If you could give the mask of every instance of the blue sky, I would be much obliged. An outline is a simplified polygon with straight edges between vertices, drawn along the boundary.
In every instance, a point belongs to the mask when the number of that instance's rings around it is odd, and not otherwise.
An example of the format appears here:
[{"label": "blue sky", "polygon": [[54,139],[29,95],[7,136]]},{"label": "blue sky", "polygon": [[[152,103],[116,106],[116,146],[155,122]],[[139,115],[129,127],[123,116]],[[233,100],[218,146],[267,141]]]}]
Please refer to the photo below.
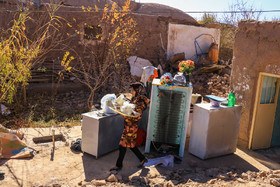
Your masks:
[{"label": "blue sky", "polygon": [[[136,0],[136,2],[147,3],[158,3],[167,5],[172,7],[177,8],[183,11],[225,11],[229,10],[229,5],[233,4],[234,0]],[[247,0],[248,4],[253,6],[255,9],[266,10],[280,10],[280,0]],[[261,20],[270,20],[275,17],[280,18],[280,12],[276,12],[272,13],[262,13],[261,18]],[[189,14],[195,18],[199,18],[202,16],[198,14]],[[216,14],[220,17],[222,17],[222,14]],[[242,0],[245,2],[246,0]]]}]

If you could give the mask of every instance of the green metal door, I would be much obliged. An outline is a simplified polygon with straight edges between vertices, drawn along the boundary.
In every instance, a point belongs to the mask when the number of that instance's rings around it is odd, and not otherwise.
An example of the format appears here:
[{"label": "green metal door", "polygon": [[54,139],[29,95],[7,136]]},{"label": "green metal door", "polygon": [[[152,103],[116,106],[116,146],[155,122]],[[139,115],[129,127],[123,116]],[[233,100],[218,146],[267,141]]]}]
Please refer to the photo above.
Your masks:
[{"label": "green metal door", "polygon": [[[280,146],[280,93],[278,96],[277,106],[275,116],[274,126],[272,136],[271,142],[271,146]],[[280,89],[279,90],[280,92]]]}]

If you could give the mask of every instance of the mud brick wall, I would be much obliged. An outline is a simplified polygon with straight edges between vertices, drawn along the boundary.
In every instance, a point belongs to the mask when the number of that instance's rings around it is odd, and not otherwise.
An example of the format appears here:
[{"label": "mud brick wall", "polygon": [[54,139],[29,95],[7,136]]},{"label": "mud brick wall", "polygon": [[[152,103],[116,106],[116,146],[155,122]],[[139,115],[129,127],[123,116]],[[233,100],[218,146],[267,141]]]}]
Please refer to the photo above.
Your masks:
[{"label": "mud brick wall", "polygon": [[[59,66],[65,52],[68,51],[75,57],[74,63],[80,63],[75,61],[80,58],[83,61],[92,61],[89,50],[97,52],[101,50],[98,46],[103,41],[93,40],[85,40],[83,37],[84,28],[85,24],[90,25],[102,25],[102,12],[98,13],[82,12],[80,7],[70,6],[62,6],[56,14],[64,19],[60,21],[63,23],[55,35],[60,43],[47,54],[43,60],[49,63],[53,62],[55,66]],[[138,43],[136,47],[132,52],[131,55],[136,56],[150,60],[154,66],[162,65],[163,69],[167,69],[168,65],[167,64],[166,54],[168,38],[168,26],[169,22],[183,24],[197,24],[186,20],[177,20],[170,17],[164,17],[156,15],[136,14],[130,15],[136,20],[137,24],[136,30],[138,31],[139,35]],[[38,11],[30,14],[33,20],[28,22],[27,25],[30,37],[35,32],[38,21],[43,19],[49,15],[47,15],[45,6],[41,6],[37,8],[32,6],[31,10]],[[5,17],[7,19],[0,19],[0,29],[6,30],[17,13],[13,12],[4,12],[0,12],[1,17]],[[17,2],[7,2],[5,1],[1,4],[0,9],[7,10],[17,10],[18,6]],[[104,29],[102,32],[106,32]],[[45,80],[41,82],[47,81]]]},{"label": "mud brick wall", "polygon": [[253,114],[254,105],[256,94],[258,77],[260,72],[262,72],[280,75],[280,22],[241,21],[239,24],[239,29],[237,33],[234,48],[234,52],[233,65],[231,75],[231,88],[236,92],[236,102],[243,107],[239,135],[239,143],[241,143],[248,146],[249,139]]}]

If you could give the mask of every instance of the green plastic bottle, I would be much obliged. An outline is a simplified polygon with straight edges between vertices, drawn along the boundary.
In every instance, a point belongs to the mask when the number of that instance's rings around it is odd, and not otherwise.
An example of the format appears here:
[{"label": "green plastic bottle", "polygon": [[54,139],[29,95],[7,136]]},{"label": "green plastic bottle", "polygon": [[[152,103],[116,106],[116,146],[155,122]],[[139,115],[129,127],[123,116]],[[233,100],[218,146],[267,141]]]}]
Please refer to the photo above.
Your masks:
[{"label": "green plastic bottle", "polygon": [[230,92],[228,98],[228,107],[232,107],[235,106],[235,94],[232,92]]}]

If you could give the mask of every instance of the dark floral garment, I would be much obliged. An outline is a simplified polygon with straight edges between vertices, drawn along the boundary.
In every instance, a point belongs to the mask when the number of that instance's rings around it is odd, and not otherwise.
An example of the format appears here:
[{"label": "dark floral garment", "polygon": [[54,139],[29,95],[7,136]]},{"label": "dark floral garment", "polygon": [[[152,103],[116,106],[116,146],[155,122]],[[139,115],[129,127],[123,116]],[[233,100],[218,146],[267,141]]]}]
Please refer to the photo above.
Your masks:
[{"label": "dark floral garment", "polygon": [[133,97],[131,103],[134,104],[135,104],[135,111],[141,114],[138,118],[136,118],[128,117],[124,116],[124,128],[122,136],[120,141],[120,145],[124,147],[130,148],[134,148],[136,144],[137,133],[138,127],[138,121],[141,119],[143,111],[147,108],[149,101],[147,97],[143,96],[139,96],[137,97]]}]

